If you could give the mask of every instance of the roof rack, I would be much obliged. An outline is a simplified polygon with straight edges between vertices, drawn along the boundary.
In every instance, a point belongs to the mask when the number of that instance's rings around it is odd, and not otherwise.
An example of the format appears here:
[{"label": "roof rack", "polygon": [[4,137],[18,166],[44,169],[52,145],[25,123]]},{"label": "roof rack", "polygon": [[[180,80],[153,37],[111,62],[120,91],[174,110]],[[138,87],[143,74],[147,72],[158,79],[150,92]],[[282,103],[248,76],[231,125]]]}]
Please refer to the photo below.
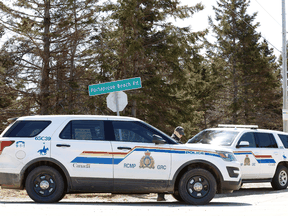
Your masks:
[{"label": "roof rack", "polygon": [[11,118],[7,119],[8,123],[10,123],[10,124],[17,120],[19,117],[13,117],[15,118]]},{"label": "roof rack", "polygon": [[227,128],[243,128],[254,129],[258,129],[258,125],[239,125],[225,124],[218,124],[218,127]]}]

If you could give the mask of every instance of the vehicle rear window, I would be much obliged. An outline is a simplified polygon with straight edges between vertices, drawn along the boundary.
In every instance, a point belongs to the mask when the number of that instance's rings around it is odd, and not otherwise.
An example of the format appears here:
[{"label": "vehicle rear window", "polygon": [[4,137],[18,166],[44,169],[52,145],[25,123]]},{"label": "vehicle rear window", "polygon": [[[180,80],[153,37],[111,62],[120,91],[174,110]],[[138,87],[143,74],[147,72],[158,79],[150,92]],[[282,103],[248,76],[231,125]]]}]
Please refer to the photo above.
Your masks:
[{"label": "vehicle rear window", "polygon": [[103,121],[95,120],[73,120],[68,123],[60,134],[59,137],[62,139],[87,140],[105,140],[104,129],[104,125]]},{"label": "vehicle rear window", "polygon": [[24,121],[16,121],[3,136],[4,137],[34,137],[41,133],[50,123],[51,125],[51,121],[28,121],[22,120]]},{"label": "vehicle rear window", "polygon": [[279,134],[278,135],[282,142],[285,148],[288,148],[288,136],[287,135],[283,135]]},{"label": "vehicle rear window", "polygon": [[266,133],[253,133],[255,134],[256,142],[256,146],[260,148],[276,148],[278,147],[275,139],[273,135],[274,134]]},{"label": "vehicle rear window", "polygon": [[114,121],[112,122],[114,130],[115,138],[116,141],[131,142],[136,142],[153,143],[153,132],[134,122],[128,121]]}]

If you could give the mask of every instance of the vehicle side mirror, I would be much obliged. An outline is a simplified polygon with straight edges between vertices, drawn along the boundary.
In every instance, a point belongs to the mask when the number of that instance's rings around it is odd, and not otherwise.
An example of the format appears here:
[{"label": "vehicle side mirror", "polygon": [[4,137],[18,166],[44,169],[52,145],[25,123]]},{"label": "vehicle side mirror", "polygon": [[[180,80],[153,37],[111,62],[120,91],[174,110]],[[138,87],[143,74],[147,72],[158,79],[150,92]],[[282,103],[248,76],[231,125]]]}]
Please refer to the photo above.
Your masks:
[{"label": "vehicle side mirror", "polygon": [[249,142],[247,141],[241,141],[237,147],[249,147]]},{"label": "vehicle side mirror", "polygon": [[157,135],[153,134],[153,138],[152,142],[156,144],[165,144],[166,142],[162,137]]}]

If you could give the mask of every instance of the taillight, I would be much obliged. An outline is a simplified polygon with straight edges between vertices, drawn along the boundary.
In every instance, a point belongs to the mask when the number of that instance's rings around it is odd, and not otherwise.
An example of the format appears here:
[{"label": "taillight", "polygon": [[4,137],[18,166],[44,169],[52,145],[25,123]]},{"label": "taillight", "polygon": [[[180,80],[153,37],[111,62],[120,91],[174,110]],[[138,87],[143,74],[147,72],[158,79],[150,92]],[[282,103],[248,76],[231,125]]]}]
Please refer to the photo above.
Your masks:
[{"label": "taillight", "polygon": [[0,141],[0,155],[1,155],[4,148],[13,144],[15,141]]}]

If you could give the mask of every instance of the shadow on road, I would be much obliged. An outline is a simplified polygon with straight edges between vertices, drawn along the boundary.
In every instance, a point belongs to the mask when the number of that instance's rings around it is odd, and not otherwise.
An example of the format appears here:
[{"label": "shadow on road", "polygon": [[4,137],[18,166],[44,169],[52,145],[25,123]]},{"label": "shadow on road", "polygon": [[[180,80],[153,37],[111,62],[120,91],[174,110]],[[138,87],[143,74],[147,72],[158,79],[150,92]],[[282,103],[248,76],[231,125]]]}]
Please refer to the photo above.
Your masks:
[{"label": "shadow on road", "polygon": [[[48,205],[60,205],[58,206],[67,205],[82,205],[117,206],[144,207],[142,206],[153,207],[187,207],[189,208],[197,206],[190,205],[176,201],[172,197],[163,202],[158,202],[153,198],[143,195],[135,195],[131,194],[131,195],[125,197],[125,200],[113,200],[113,195],[107,196],[98,196],[98,198],[93,197],[89,198],[65,199],[62,200],[58,203],[47,203],[49,204],[35,203],[29,199],[23,200],[16,199],[12,200],[0,200],[0,204],[16,204]],[[243,188],[230,194],[216,194],[215,198],[208,204],[203,206],[211,207],[215,207],[232,206],[250,206],[253,204],[242,202],[243,198],[240,202],[235,202],[235,199],[233,202],[229,202],[228,203],[226,199],[225,202],[221,202],[221,198],[237,197],[241,197],[253,195],[278,194],[276,193],[288,193],[288,189],[282,190],[274,190],[270,187],[260,187],[256,188]],[[136,200],[139,199],[139,201]]]},{"label": "shadow on road", "polygon": [[272,194],[283,193],[287,193],[288,191],[288,189],[282,190],[274,190],[273,188],[269,187],[263,187],[259,188],[242,188],[239,190],[229,194],[218,194],[214,197],[216,198],[227,197],[237,197],[241,196],[258,195]]},{"label": "shadow on road", "polygon": [[[14,201],[0,201],[0,204],[11,204],[13,205],[18,204],[28,205],[26,204],[37,205],[57,205],[61,206],[66,205],[78,205],[80,206],[91,205],[98,206],[96,205],[103,206],[119,206],[128,207],[126,206],[133,207],[145,207],[143,206],[152,207],[181,207],[181,208],[185,207],[189,208],[193,207],[197,207],[197,205],[189,205],[184,203],[176,202],[178,201],[152,202],[145,202],[141,201],[137,202],[112,202],[90,201],[86,201],[82,202],[77,200],[78,201],[74,201],[64,200],[65,201],[61,201],[58,203],[36,203],[32,201],[24,201],[20,202]],[[206,205],[200,205],[202,206],[209,207],[209,206],[213,207],[222,206],[220,207],[227,206],[249,206],[252,204],[247,203],[225,202],[212,202]]]}]

